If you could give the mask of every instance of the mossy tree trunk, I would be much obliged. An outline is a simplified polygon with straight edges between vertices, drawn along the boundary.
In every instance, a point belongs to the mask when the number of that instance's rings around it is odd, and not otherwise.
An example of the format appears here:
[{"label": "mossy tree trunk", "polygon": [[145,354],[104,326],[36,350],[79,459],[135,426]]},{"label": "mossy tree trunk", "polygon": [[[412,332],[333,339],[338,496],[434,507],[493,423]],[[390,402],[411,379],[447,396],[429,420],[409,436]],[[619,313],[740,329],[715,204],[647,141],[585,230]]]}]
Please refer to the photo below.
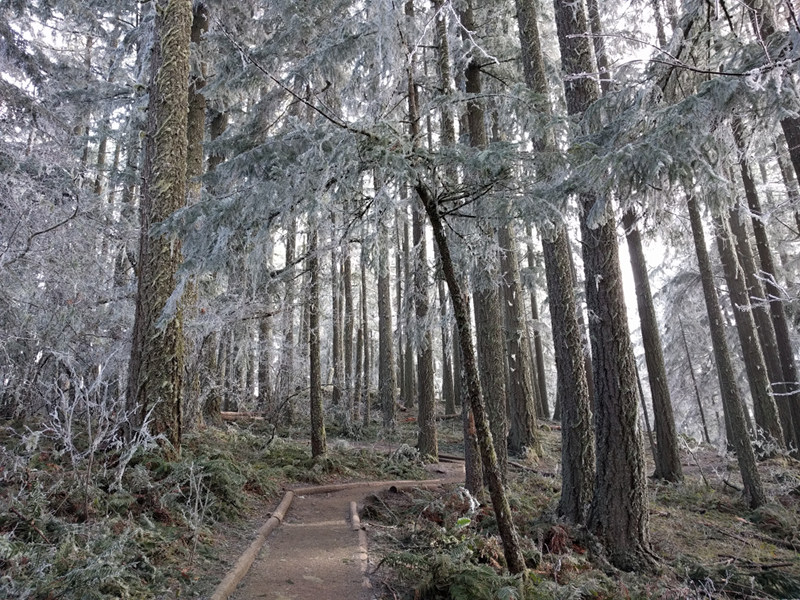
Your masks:
[{"label": "mossy tree trunk", "polygon": [[332,214],[331,219],[331,227],[330,241],[332,250],[330,258],[331,264],[331,325],[332,335],[330,351],[331,355],[332,377],[332,393],[331,404],[336,407],[340,406],[342,399],[342,377],[343,373],[342,348],[342,298],[340,280],[340,253],[337,247],[336,232],[336,218]]},{"label": "mossy tree trunk", "polygon": [[353,357],[355,320],[352,284],[352,260],[349,240],[345,239],[342,254],[342,271],[343,309],[344,315],[342,337],[344,369],[343,386],[343,392],[348,421],[353,419],[355,406],[353,384],[354,374],[353,369],[354,355]]},{"label": "mossy tree trunk", "polygon": [[[579,319],[569,241],[566,228],[563,224],[558,224],[550,231],[542,232],[543,253],[549,301],[557,378],[556,403],[562,424],[562,488],[558,511],[561,516],[574,523],[585,523],[588,508],[593,494],[595,461],[591,398],[582,335],[583,326]],[[547,98],[548,86],[538,26],[538,10],[534,0],[516,0],[525,81],[529,88],[543,98]],[[555,139],[547,135],[535,142],[544,149],[555,148]],[[549,102],[544,101],[539,109],[548,114],[552,111]]]},{"label": "mossy tree trunk", "polygon": [[379,377],[378,388],[382,411],[383,428],[387,432],[394,432],[396,425],[395,407],[396,401],[396,376],[394,354],[391,306],[391,289],[388,238],[388,229],[384,223],[379,223],[378,290],[379,352],[378,361]]},{"label": "mossy tree trunk", "polygon": [[[623,294],[615,225],[610,200],[585,190],[580,197],[582,213],[581,224],[587,305],[592,317],[589,324],[594,382],[597,465],[594,494],[587,525],[603,542],[612,562],[619,568],[634,570],[652,565],[653,556],[650,550],[646,483],[643,452],[638,424],[638,398],[634,357],[627,325],[627,314]],[[573,77],[564,82],[568,114],[579,118],[589,106],[601,97],[597,80],[584,76],[597,70],[591,43],[584,34],[589,28],[584,6],[563,0],[553,0],[564,75]],[[597,203],[604,204],[608,217],[598,224],[589,221]]]},{"label": "mossy tree trunk", "polygon": [[[222,388],[225,378],[224,370],[226,365],[225,361],[220,361],[218,350],[220,346],[219,331],[211,331],[204,340],[201,352],[201,386],[204,390],[205,398],[202,409],[203,421],[207,424],[222,426],[221,410],[222,404]],[[209,135],[211,141],[215,140],[224,133],[228,124],[228,116],[226,112],[214,112],[210,120]],[[224,156],[220,154],[211,154],[207,161],[207,172],[213,172],[224,160]]]},{"label": "mossy tree trunk", "polygon": [[466,387],[466,396],[471,408],[485,476],[488,482],[493,508],[504,549],[507,567],[511,573],[523,573],[526,567],[520,547],[519,539],[512,517],[510,507],[503,482],[503,478],[488,421],[472,339],[472,331],[466,298],[463,294],[455,271],[437,202],[428,189],[419,182],[416,187],[432,227],[434,237],[441,259],[442,267],[453,305],[455,319],[458,327]]},{"label": "mossy tree trunk", "polygon": [[[505,352],[503,330],[503,315],[498,288],[499,274],[499,265],[489,260],[484,262],[482,271],[472,273],[473,300],[478,366],[490,425],[501,472],[505,478],[508,451],[507,446],[508,425]],[[481,67],[477,56],[471,56],[464,71],[465,89],[469,97],[466,106],[467,123],[470,145],[475,148],[487,148],[488,140],[483,102],[479,97],[481,93]],[[463,36],[468,40],[475,28],[472,2],[467,2],[460,14]],[[488,223],[481,227],[487,242],[494,243],[496,239],[495,228]]]},{"label": "mossy tree trunk", "polygon": [[364,245],[362,243],[360,261],[361,283],[360,297],[361,307],[361,334],[363,347],[362,380],[362,395],[364,404],[363,411],[363,422],[365,426],[371,424],[371,407],[370,390],[371,382],[370,361],[371,355],[367,300],[367,257]]},{"label": "mossy tree trunk", "polygon": [[[536,291],[536,287],[531,281],[529,290],[531,309],[531,316],[533,323],[532,339],[533,343],[533,353],[536,366],[536,380],[535,384],[538,385],[540,406],[539,410],[541,418],[546,419],[550,419],[551,415],[549,408],[547,386],[545,372],[544,352],[543,347],[542,337],[538,327],[540,322],[539,310]],[[526,245],[528,267],[532,274],[535,268],[535,264],[531,229],[529,225],[526,229],[526,234],[529,239]]]},{"label": "mossy tree trunk", "polygon": [[138,264],[138,287],[127,396],[128,407],[136,409],[139,425],[152,410],[151,432],[163,435],[168,447],[168,453],[174,455],[180,452],[182,425],[181,421],[184,348],[182,315],[179,307],[175,314],[166,317],[162,314],[169,298],[176,286],[176,273],[182,259],[180,244],[166,235],[153,232],[152,227],[162,222],[186,203],[187,134],[190,36],[192,20],[192,2],[188,0],[162,0],[157,3],[154,41],[152,53],[148,128],[145,143],[145,154],[140,209],[141,232]]},{"label": "mossy tree trunk", "polygon": [[284,291],[281,331],[283,338],[281,344],[275,390],[273,397],[277,406],[285,402],[288,413],[294,412],[291,409],[292,402],[289,398],[295,393],[295,314],[296,290],[294,270],[292,266],[295,262],[296,250],[297,222],[295,218],[291,218],[287,227],[285,239],[285,248],[286,266],[290,269],[284,285]]},{"label": "mossy tree trunk", "polygon": [[454,344],[452,340],[449,314],[447,308],[447,298],[444,286],[444,282],[441,278],[437,278],[437,289],[440,312],[441,346],[442,350],[442,392],[445,414],[455,414],[456,409],[454,393],[454,383],[452,361],[453,348]]},{"label": "mossy tree trunk", "polygon": [[[191,75],[189,89],[187,124],[187,206],[199,202],[202,191],[201,177],[204,171],[204,145],[206,110],[206,101],[202,91],[206,83],[206,66],[200,59],[195,70]],[[185,322],[184,338],[186,361],[184,399],[184,427],[193,428],[202,421],[200,401],[202,396],[201,371],[202,364],[200,351],[198,319],[200,315],[198,284],[193,281],[188,284],[183,297]],[[204,3],[197,3],[194,8],[190,39],[194,48],[199,48],[208,29],[208,10]]]},{"label": "mossy tree trunk", "polygon": [[541,450],[536,434],[536,406],[539,402],[533,359],[531,354],[523,308],[524,304],[515,237],[511,225],[505,225],[499,228],[498,239],[502,251],[501,264],[504,279],[502,288],[504,313],[504,324],[507,367],[507,407],[509,418],[508,452],[520,455],[529,452],[537,456]]}]

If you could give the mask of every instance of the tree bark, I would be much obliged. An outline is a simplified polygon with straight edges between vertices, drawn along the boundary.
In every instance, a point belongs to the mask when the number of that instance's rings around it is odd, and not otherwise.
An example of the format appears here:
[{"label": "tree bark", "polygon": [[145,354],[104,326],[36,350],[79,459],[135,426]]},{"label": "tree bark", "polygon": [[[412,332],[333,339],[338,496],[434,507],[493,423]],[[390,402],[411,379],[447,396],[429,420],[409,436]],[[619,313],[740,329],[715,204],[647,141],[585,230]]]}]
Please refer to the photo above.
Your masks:
[{"label": "tree bark", "polygon": [[399,209],[396,213],[394,230],[396,241],[395,264],[395,312],[398,316],[395,335],[397,343],[397,381],[400,388],[400,397],[403,401],[404,405],[409,406],[407,398],[411,395],[411,391],[406,389],[407,382],[406,378],[404,346],[409,329],[402,316],[406,314],[403,310],[403,286],[404,282],[403,273],[403,258],[404,254],[402,225],[405,221],[404,215]]},{"label": "tree bark", "polygon": [[291,218],[287,227],[285,239],[285,249],[286,265],[290,270],[284,284],[284,292],[281,331],[282,329],[282,337],[274,397],[278,405],[285,402],[289,413],[293,413],[293,401],[288,399],[294,394],[295,380],[295,314],[296,290],[294,269],[290,266],[295,263],[297,229],[296,218]]},{"label": "tree bark", "polygon": [[[590,192],[582,192],[580,199],[582,212],[581,223],[587,304],[591,317],[589,325],[592,349],[592,363],[595,393],[597,462],[595,491],[588,519],[588,528],[602,540],[613,564],[622,569],[635,570],[653,565],[653,557],[649,542],[646,476],[638,422],[638,399],[634,358],[627,325],[627,314],[623,295],[615,223],[611,210],[611,201]],[[554,0],[557,30],[564,74],[576,77],[564,82],[568,114],[578,117],[601,96],[596,80],[585,75],[596,70],[591,44],[584,35],[588,28],[587,18],[582,6],[563,0]],[[605,204],[606,218],[599,223],[590,223],[589,219],[597,202]]]},{"label": "tree bark", "polygon": [[379,224],[378,297],[379,343],[379,395],[382,409],[383,429],[388,432],[394,432],[396,424],[395,410],[396,396],[396,377],[394,356],[391,305],[391,292],[388,235],[388,231],[385,224]]},{"label": "tree bark", "polygon": [[[196,281],[191,281],[187,286],[182,300],[185,308],[185,319],[184,338],[186,362],[185,368],[184,417],[184,427],[193,428],[201,423],[202,417],[200,402],[202,398],[200,340],[198,323],[199,309],[199,289]],[[205,65],[199,59],[197,70],[191,76],[189,88],[187,124],[187,206],[199,202],[202,191],[201,179],[204,169],[204,145],[206,106],[205,96],[201,92],[206,83]],[[208,14],[206,5],[201,3],[194,7],[190,39],[194,47],[199,47],[208,28]]]},{"label": "tree bark", "polygon": [[355,402],[353,394],[353,348],[355,320],[354,313],[352,282],[352,263],[349,240],[344,240],[342,265],[344,323],[342,336],[344,367],[344,399],[347,410],[346,419],[351,422],[354,418]]},{"label": "tree bark", "polygon": [[180,453],[181,437],[182,385],[184,353],[182,316],[180,308],[162,324],[162,313],[176,283],[176,273],[182,259],[180,245],[167,236],[152,233],[151,227],[161,222],[186,203],[187,131],[190,33],[192,20],[192,3],[188,0],[158,1],[151,65],[149,118],[141,196],[140,215],[141,232],[138,265],[138,288],[127,392],[127,405],[138,412],[137,427],[152,412],[151,432],[164,435],[167,455],[175,456]]},{"label": "tree bark", "polygon": [[367,273],[366,269],[367,259],[365,248],[362,243],[361,250],[360,264],[361,276],[361,325],[363,349],[363,363],[362,367],[363,375],[363,391],[362,393],[364,405],[363,412],[363,422],[366,427],[371,423],[371,407],[370,388],[371,384],[370,361],[370,341],[368,315],[367,300]]},{"label": "tree bark", "polygon": [[770,383],[751,308],[749,296],[742,269],[739,263],[726,215],[720,215],[715,218],[715,239],[724,270],[738,335],[740,342],[757,424],[767,438],[771,438],[778,446],[783,447],[783,434],[776,404],[770,393]]},{"label": "tree bark", "polygon": [[[545,369],[543,345],[540,332],[538,326],[540,321],[538,304],[536,294],[536,287],[531,283],[530,291],[531,315],[534,325],[532,334],[534,359],[536,366],[536,384],[539,390],[540,410],[542,419],[550,419],[551,415],[549,409],[547,386],[545,373]],[[528,267],[532,273],[535,267],[532,242],[527,241],[527,257]],[[530,240],[532,233],[530,227],[527,227],[526,234]]]},{"label": "tree bark", "polygon": [[331,253],[331,321],[332,337],[331,354],[332,378],[332,406],[340,407],[342,400],[342,378],[343,374],[342,347],[342,298],[340,280],[340,254],[336,247],[335,238],[336,219],[332,216],[331,244],[333,249]]},{"label": "tree bark", "polygon": [[[417,368],[418,418],[418,449],[422,458],[438,463],[438,445],[436,428],[435,405],[433,340],[429,324],[429,301],[428,290],[429,284],[425,230],[425,219],[423,209],[416,202],[412,209],[413,259],[413,298],[414,304],[418,355]],[[416,62],[413,56],[409,56],[407,63],[407,78],[409,131],[413,148],[419,147],[421,134],[419,104],[419,95],[414,72]],[[411,22],[415,18],[413,0],[407,0],[405,6],[405,15]]]},{"label": "tree bark", "polygon": [[[579,319],[569,241],[565,224],[558,223],[549,231],[541,231],[557,375],[556,406],[560,411],[557,417],[562,420],[562,489],[558,509],[558,514],[573,523],[585,523],[594,487],[594,473],[595,463],[593,427],[591,408],[592,404],[582,334],[583,326]],[[548,86],[538,28],[537,8],[534,0],[517,0],[516,4],[525,77],[528,87],[543,98],[547,98]],[[546,135],[536,142],[544,149],[555,149],[555,141],[552,135]],[[547,101],[539,107],[547,115],[552,109]]]},{"label": "tree bark", "polygon": [[[225,344],[220,344],[218,331],[211,331],[203,343],[204,349],[201,359],[202,365],[200,370],[203,374],[201,384],[207,395],[202,410],[204,423],[218,426],[222,425],[221,411],[223,398],[222,394],[223,384],[225,377],[221,370],[226,368],[226,363],[219,360],[217,352],[218,347]],[[226,130],[228,121],[227,113],[217,111],[211,119],[209,130],[209,136],[212,141],[218,138]],[[211,173],[216,170],[217,166],[223,162],[224,156],[220,154],[213,154],[208,157],[206,165],[207,172]]]},{"label": "tree bark", "polygon": [[325,454],[327,450],[322,391],[322,381],[320,355],[320,321],[319,317],[320,287],[319,279],[320,271],[318,252],[318,233],[315,224],[312,224],[308,249],[308,268],[310,276],[309,296],[307,301],[308,314],[310,407],[312,459]]},{"label": "tree bark", "polygon": [[623,224],[625,228],[632,272],[633,272],[641,331],[654,414],[656,440],[654,477],[674,482],[681,481],[683,477],[671,399],[668,387],[661,340],[649,282],[646,262],[641,239],[633,209],[628,209],[623,216]]},{"label": "tree bark", "polygon": [[449,315],[447,308],[447,299],[444,285],[444,281],[438,277],[437,285],[438,297],[440,309],[440,319],[442,358],[442,393],[445,409],[445,414],[456,414],[456,407],[454,393],[454,383],[452,361],[452,356],[454,343],[452,339]]},{"label": "tree bark", "polygon": [[[488,261],[480,272],[473,273],[473,303],[477,344],[478,367],[493,437],[496,441],[495,449],[503,479],[505,478],[507,463],[507,446],[508,424],[506,412],[507,401],[505,351],[503,341],[503,317],[497,285],[499,278],[498,265]],[[477,96],[481,95],[480,65],[476,57],[471,56],[464,73],[466,94],[471,95],[467,102],[467,119],[470,145],[475,148],[487,148],[488,138],[482,101]],[[468,2],[460,16],[464,36],[475,29],[472,3]],[[485,239],[494,242],[496,235],[493,227],[487,226],[484,230]]]},{"label": "tree bark", "polygon": [[696,200],[690,196],[687,203],[691,224],[693,239],[697,256],[711,333],[718,378],[726,421],[730,424],[730,433],[729,442],[734,446],[744,486],[743,495],[751,508],[756,508],[767,502],[758,471],[754,452],[749,440],[744,413],[744,405],[737,385],[725,335],[722,312],[714,281],[705,241],[700,213]]},{"label": "tree bark", "polygon": [[481,385],[472,340],[472,334],[466,300],[459,286],[443,225],[436,202],[427,189],[419,182],[416,187],[432,227],[442,264],[442,268],[447,282],[459,331],[459,342],[462,354],[468,401],[473,415],[483,468],[488,484],[500,535],[503,545],[507,568],[512,573],[523,573],[526,568],[505,490],[501,471],[486,413]]},{"label": "tree bark", "polygon": [[509,419],[509,428],[508,443],[509,452],[520,455],[530,452],[534,455],[538,455],[541,449],[536,434],[536,403],[538,399],[538,390],[534,385],[534,377],[531,368],[534,363],[531,356],[526,324],[523,314],[523,302],[521,280],[516,250],[516,243],[510,225],[503,225],[499,231],[499,243],[502,251],[501,266],[504,277],[503,285],[507,367],[508,372],[507,403]]},{"label": "tree bark", "polygon": [[558,510],[559,515],[574,523],[585,523],[594,489],[595,461],[593,423],[580,324],[577,319],[575,292],[569,258],[569,245],[566,228],[561,225],[556,228],[551,239],[543,238],[543,249],[548,293],[550,300],[551,321],[557,374],[557,400],[561,408],[562,438],[561,466],[562,472],[562,487]]}]

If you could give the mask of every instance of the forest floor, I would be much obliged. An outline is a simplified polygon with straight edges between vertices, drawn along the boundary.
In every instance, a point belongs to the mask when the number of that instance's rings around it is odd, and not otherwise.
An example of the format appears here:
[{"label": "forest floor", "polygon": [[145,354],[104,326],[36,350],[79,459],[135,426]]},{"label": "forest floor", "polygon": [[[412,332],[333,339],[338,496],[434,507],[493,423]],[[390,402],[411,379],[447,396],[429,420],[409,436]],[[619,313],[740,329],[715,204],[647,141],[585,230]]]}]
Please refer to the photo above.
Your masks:
[{"label": "forest floor", "polygon": [[[297,598],[361,600],[363,594],[358,536],[348,522],[349,501],[359,502],[362,526],[368,537],[370,590],[363,598],[387,600],[530,598],[707,598],[800,599],[800,462],[780,455],[759,462],[759,467],[770,502],[754,512],[742,502],[736,458],[685,439],[682,458],[687,480],[678,485],[649,481],[650,542],[661,563],[653,573],[623,573],[610,567],[588,532],[559,522],[554,513],[560,490],[560,431],[555,423],[541,423],[542,455],[516,459],[509,472],[508,491],[515,522],[523,540],[530,575],[525,581],[504,575],[502,550],[491,511],[483,497],[473,498],[462,489],[452,462],[424,467],[413,449],[417,425],[405,421],[393,436],[383,436],[376,426],[354,432],[329,427],[329,451],[325,458],[312,461],[304,426],[279,430],[275,438],[266,424],[241,422],[186,435],[181,460],[166,462],[156,449],[142,449],[121,469],[120,451],[98,451],[95,455],[64,450],[64,441],[32,427],[0,427],[0,598],[85,600],[119,598],[208,598],[289,488],[347,482],[448,478],[448,482],[433,489],[388,489],[384,486],[368,486],[320,496],[300,494],[233,598]],[[461,455],[459,420],[440,421],[440,452]],[[298,560],[290,556],[289,545],[297,543]],[[80,451],[80,433],[72,441]]]},{"label": "forest floor", "polygon": [[[371,495],[389,490],[395,484],[386,482],[379,485],[372,483],[321,493],[314,493],[296,494],[289,510],[281,525],[268,539],[262,551],[233,595],[231,600],[320,600],[326,598],[339,598],[351,600],[369,600],[373,595],[369,581],[362,573],[362,561],[359,532],[352,528],[350,502],[360,503]],[[453,485],[463,480],[463,464],[448,463],[440,466],[431,464],[427,470],[444,485]],[[319,486],[325,490],[331,486]]]},{"label": "forest floor", "polygon": [[[509,491],[517,527],[522,532],[530,571],[526,582],[502,574],[503,555],[490,509],[459,487],[462,465],[444,462],[426,467],[431,471],[441,470],[449,481],[434,489],[390,489],[386,486],[367,486],[295,501],[284,523],[269,541],[233,599],[299,600],[346,597],[352,600],[542,598],[733,598],[800,599],[800,463],[783,455],[760,461],[760,470],[772,502],[753,512],[740,499],[741,482],[734,458],[686,439],[683,451],[685,482],[675,485],[650,480],[650,543],[661,560],[659,570],[648,574],[620,572],[609,565],[586,532],[557,521],[554,512],[558,497],[560,430],[553,422],[540,427],[544,451],[540,457],[515,460],[509,476]],[[368,532],[370,589],[364,589],[359,566],[358,535],[349,527],[348,502],[358,501],[364,529]],[[443,452],[459,454],[457,422],[440,428]],[[392,444],[355,442],[351,447],[380,454],[389,452]],[[397,438],[411,442],[415,431],[411,424]]]}]

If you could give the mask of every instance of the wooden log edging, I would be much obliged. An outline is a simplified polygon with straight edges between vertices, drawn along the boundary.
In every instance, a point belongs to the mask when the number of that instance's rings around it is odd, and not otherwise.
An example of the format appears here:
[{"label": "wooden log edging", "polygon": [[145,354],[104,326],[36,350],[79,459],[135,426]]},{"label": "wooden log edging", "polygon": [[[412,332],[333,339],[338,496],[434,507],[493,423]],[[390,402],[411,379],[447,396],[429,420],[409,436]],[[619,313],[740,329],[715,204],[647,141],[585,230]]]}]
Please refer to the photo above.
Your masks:
[{"label": "wooden log edging", "polygon": [[394,487],[398,489],[418,487],[425,488],[436,487],[444,482],[442,479],[432,479],[428,480],[397,480],[375,481],[356,482],[291,488],[295,495],[301,496],[317,494],[330,493],[356,488],[365,487],[375,488],[386,487]]},{"label": "wooden log edging", "polygon": [[[287,490],[283,499],[267,521],[259,530],[257,536],[245,552],[239,558],[233,568],[216,588],[209,600],[226,600],[248,572],[268,537],[278,526],[283,520],[295,495],[300,496],[335,492],[362,487],[387,487],[398,489],[417,487],[424,488],[437,487],[443,483],[442,479],[432,479],[430,480],[399,480],[354,482],[348,483],[301,487]],[[353,506],[357,503],[351,502],[351,521],[354,530],[359,530],[359,551],[363,579],[362,586],[367,588],[372,586],[366,574],[367,570],[367,542],[366,533],[360,525],[357,509],[353,513]]]},{"label": "wooden log edging", "polygon": [[259,530],[255,539],[237,561],[233,568],[215,590],[210,600],[226,600],[247,573],[271,532],[282,522],[295,494],[291,490],[286,492],[281,502],[266,522]]},{"label": "wooden log edging", "polygon": [[366,531],[362,528],[358,511],[358,507],[356,501],[351,501],[350,505],[351,521],[351,529],[358,532],[359,543],[358,554],[360,565],[360,569],[362,577],[362,588],[367,589],[372,589],[371,582],[368,576],[368,561],[367,540]]}]

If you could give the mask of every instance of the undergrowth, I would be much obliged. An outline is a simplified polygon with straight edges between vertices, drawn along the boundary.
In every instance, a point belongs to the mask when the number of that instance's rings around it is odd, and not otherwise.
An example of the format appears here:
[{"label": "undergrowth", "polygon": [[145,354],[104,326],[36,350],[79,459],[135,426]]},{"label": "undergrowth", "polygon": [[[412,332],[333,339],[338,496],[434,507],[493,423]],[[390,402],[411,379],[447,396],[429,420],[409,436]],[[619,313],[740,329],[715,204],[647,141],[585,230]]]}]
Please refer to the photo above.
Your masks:
[{"label": "undergrowth", "polygon": [[505,569],[501,543],[491,510],[458,487],[440,492],[418,490],[371,495],[365,502],[362,516],[370,525],[377,564],[372,577],[383,600],[450,600],[514,598],[535,599],[791,599],[800,598],[800,464],[784,457],[760,462],[760,469],[772,502],[756,510],[750,510],[738,492],[734,458],[706,451],[697,464],[705,473],[690,470],[681,485],[650,481],[650,535],[652,547],[660,561],[656,573],[623,573],[610,566],[598,541],[583,528],[565,524],[555,515],[561,485],[552,465],[557,465],[557,431],[546,435],[545,455],[509,473],[508,496],[528,567],[527,578],[510,577]]},{"label": "undergrowth", "polygon": [[180,460],[166,461],[154,438],[143,436],[133,450],[121,444],[104,443],[92,449],[89,434],[73,423],[68,443],[43,422],[39,428],[6,426],[0,429],[0,598],[57,598],[81,600],[194,596],[214,586],[211,576],[219,561],[214,545],[216,523],[238,521],[257,499],[274,501],[284,484],[401,477],[421,478],[425,473],[418,458],[409,453],[377,457],[374,452],[339,445],[320,460],[312,460],[306,443],[269,436],[264,432],[232,425],[185,435]]}]

